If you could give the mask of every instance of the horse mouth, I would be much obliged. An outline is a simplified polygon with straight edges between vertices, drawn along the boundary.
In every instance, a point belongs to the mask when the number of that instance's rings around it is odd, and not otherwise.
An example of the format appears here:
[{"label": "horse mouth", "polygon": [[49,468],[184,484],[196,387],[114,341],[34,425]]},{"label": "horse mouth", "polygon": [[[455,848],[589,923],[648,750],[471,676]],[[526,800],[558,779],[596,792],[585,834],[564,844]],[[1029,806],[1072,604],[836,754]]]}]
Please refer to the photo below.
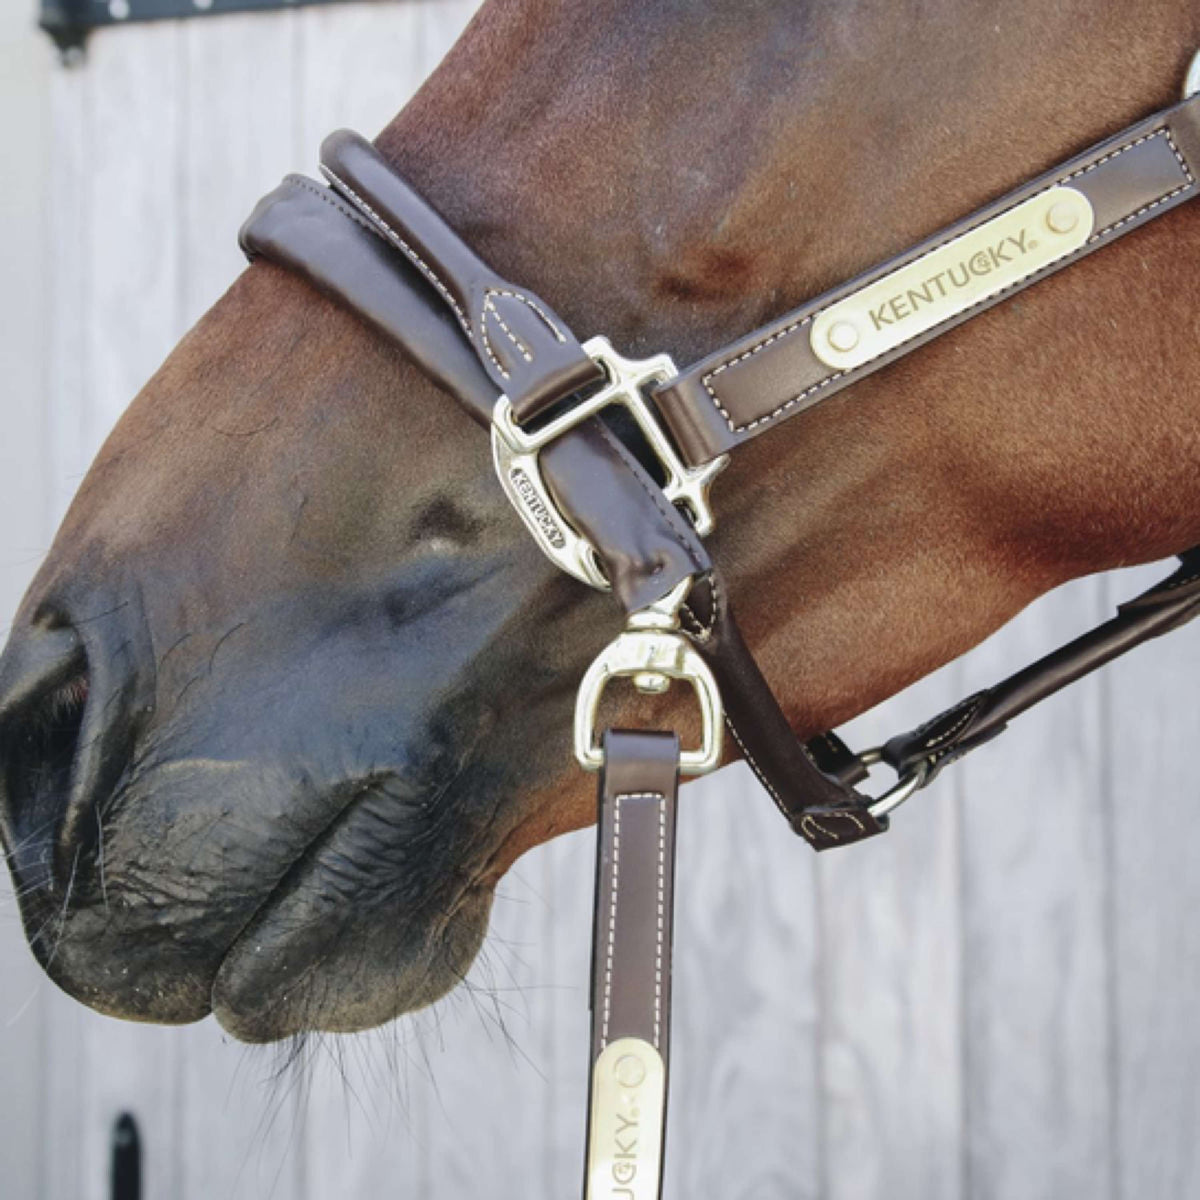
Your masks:
[{"label": "horse mouth", "polygon": [[384,820],[379,805],[368,802],[386,793],[374,792],[347,806],[301,854],[257,908],[218,964],[211,989],[211,1010],[225,1030],[245,1043],[269,1042],[309,1031],[355,1032],[374,1027],[440,999],[463,979],[485,937],[495,879],[491,870],[430,869],[413,853],[413,833],[403,830],[403,815]]}]

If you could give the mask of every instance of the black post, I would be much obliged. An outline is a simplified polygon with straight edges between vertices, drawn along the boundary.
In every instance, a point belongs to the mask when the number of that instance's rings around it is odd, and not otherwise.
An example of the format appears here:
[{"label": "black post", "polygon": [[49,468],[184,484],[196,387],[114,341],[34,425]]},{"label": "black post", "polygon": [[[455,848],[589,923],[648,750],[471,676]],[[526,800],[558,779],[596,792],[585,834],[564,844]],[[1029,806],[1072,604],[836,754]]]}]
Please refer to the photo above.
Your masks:
[{"label": "black post", "polygon": [[111,1164],[111,1200],[142,1200],[142,1153],[140,1136],[135,1118],[130,1113],[123,1113],[113,1126]]}]

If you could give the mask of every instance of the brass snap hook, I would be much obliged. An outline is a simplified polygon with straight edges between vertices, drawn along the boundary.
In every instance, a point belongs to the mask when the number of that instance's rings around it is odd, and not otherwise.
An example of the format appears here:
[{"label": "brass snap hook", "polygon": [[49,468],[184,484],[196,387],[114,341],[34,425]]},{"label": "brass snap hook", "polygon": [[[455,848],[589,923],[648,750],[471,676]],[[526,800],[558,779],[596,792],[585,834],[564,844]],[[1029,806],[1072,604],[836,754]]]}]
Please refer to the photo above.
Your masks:
[{"label": "brass snap hook", "polygon": [[603,750],[597,738],[597,717],[604,690],[611,678],[629,678],[640,692],[657,695],[666,691],[673,680],[685,680],[694,687],[703,720],[701,748],[683,751],[680,756],[680,773],[699,776],[718,767],[722,753],[724,711],[717,682],[706,662],[679,629],[679,610],[693,582],[689,576],[660,601],[631,615],[626,629],[595,659],[581,681],[576,703],[574,727],[574,747],[577,760],[584,769],[598,772],[604,765]]}]

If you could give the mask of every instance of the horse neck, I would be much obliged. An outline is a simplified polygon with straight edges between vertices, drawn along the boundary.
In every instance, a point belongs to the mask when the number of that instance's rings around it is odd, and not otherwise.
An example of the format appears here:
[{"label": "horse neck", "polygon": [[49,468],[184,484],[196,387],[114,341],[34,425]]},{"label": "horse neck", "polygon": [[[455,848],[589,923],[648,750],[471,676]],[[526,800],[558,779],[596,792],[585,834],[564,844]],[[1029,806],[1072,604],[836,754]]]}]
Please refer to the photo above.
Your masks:
[{"label": "horse neck", "polygon": [[[1037,2],[1022,0],[991,8],[986,24],[961,0],[860,9],[777,0],[680,3],[676,0],[491,0],[441,68],[380,138],[380,147],[502,273],[538,289],[583,336],[604,332],[626,353],[669,351],[686,363],[909,244],[1174,97],[1189,56],[1200,44],[1200,14],[1192,0]],[[1095,339],[1070,338],[1081,312],[1118,304],[1121,246],[1043,287],[1037,307],[1008,306],[957,333],[954,348],[932,347],[743,450],[719,487],[717,556],[730,573],[752,644],[781,675],[798,726],[824,725],[858,711],[975,644],[1040,592],[1076,574],[1171,552],[1200,537],[1167,497],[1198,472],[1185,453],[1152,464],[1162,490],[1145,486],[1146,464],[1112,462],[1079,435],[1082,427],[1125,447],[1141,432],[1119,424],[1121,404],[1086,368]],[[1142,243],[1142,268],[1171,276],[1172,236],[1193,213]],[[1064,331],[1057,361],[1015,363],[1011,347],[1044,338],[1046,327]],[[1194,394],[1200,357],[1181,349],[1170,362],[1181,404]],[[1141,326],[1122,313],[1130,357],[1136,365]],[[1158,418],[1187,432],[1183,409]]]}]

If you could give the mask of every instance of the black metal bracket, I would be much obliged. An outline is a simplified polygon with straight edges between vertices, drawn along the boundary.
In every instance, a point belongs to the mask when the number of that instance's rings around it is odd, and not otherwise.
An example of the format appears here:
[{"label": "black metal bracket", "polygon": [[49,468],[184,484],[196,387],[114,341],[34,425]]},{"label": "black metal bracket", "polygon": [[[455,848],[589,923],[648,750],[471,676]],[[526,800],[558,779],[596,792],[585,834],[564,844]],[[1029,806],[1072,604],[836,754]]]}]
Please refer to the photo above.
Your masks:
[{"label": "black metal bracket", "polygon": [[311,5],[341,3],[346,0],[40,0],[39,24],[54,40],[67,61],[77,58],[83,49],[88,35],[93,29],[136,22],[209,16],[236,12],[282,10]]}]

